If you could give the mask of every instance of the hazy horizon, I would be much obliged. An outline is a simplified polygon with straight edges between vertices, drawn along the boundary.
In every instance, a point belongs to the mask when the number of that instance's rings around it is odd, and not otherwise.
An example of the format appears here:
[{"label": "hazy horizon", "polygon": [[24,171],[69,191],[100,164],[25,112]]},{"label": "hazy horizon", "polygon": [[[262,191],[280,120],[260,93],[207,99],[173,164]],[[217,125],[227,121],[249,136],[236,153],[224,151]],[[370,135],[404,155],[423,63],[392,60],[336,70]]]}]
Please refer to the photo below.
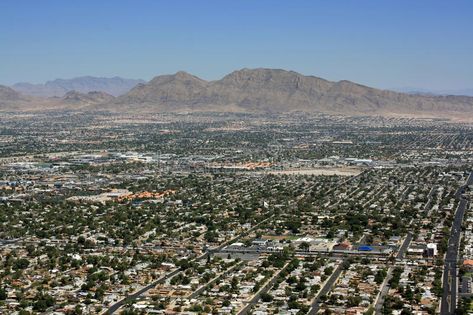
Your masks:
[{"label": "hazy horizon", "polygon": [[473,23],[470,18],[473,8],[471,1],[422,1],[370,2],[346,1],[342,2],[302,1],[291,2],[279,1],[198,2],[134,1],[95,2],[91,1],[68,3],[60,1],[7,1],[0,3],[0,26],[4,30],[0,36],[5,45],[0,52],[0,84],[9,85],[20,82],[41,83],[59,78],[70,78],[87,75],[101,77],[119,77],[148,80],[155,76],[184,70],[207,80],[215,80],[234,70],[244,68],[281,68],[334,81],[347,80],[374,87],[388,89],[410,86],[431,91],[472,89],[473,85],[473,64],[471,58],[473,31]]},{"label": "hazy horizon", "polygon": [[[399,87],[395,87],[379,88],[382,89],[389,90],[403,93],[414,94],[422,94],[445,95],[458,95],[473,96],[473,88],[457,89],[452,89],[432,90],[424,88],[415,87],[409,86],[403,86]],[[142,81],[149,82],[152,78],[149,79],[133,78],[118,76],[96,76],[84,75],[82,76],[78,76],[66,78],[57,78],[49,80],[42,82],[37,82],[33,83],[24,81],[15,83],[10,85],[12,87],[19,85],[27,84],[40,85],[44,85],[48,83],[53,83],[58,80],[70,81],[70,80],[90,78],[99,79],[111,79],[118,78],[128,80]],[[174,73],[162,73],[155,76],[166,75],[171,75]],[[220,78],[214,79],[217,80],[222,79],[224,75]],[[285,70],[292,71],[289,69],[282,69]],[[236,69],[235,71],[242,70],[240,69]],[[184,70],[178,70],[186,72],[188,72]],[[18,91],[22,92],[21,90]]]}]

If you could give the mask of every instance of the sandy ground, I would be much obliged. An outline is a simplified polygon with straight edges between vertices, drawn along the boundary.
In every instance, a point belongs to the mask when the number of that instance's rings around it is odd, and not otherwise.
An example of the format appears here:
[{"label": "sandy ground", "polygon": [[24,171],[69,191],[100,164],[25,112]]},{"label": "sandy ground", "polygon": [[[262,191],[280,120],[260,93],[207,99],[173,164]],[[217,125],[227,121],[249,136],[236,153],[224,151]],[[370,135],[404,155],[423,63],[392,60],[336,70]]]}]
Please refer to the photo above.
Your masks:
[{"label": "sandy ground", "polygon": [[330,176],[334,175],[343,176],[355,176],[361,173],[363,171],[358,168],[351,168],[334,167],[330,168],[324,168],[302,169],[291,169],[285,170],[271,171],[265,172],[269,174],[280,175],[314,175],[318,176],[323,175]]}]

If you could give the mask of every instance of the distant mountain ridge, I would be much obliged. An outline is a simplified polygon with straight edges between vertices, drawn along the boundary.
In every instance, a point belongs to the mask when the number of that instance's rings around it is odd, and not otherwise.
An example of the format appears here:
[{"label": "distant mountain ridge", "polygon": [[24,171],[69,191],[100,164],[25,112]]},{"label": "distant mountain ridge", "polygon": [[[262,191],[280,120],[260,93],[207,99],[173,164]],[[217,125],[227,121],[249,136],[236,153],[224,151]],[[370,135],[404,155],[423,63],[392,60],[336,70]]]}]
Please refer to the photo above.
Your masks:
[{"label": "distant mountain ridge", "polygon": [[83,93],[75,91],[69,91],[62,97],[62,101],[68,104],[77,104],[81,105],[88,104],[98,104],[112,101],[115,97],[111,95],[104,92],[98,91],[92,91],[87,93]]},{"label": "distant mountain ridge", "polygon": [[101,104],[99,108],[115,111],[125,111],[132,110],[158,112],[163,111],[192,111],[196,110],[278,112],[298,111],[349,114],[398,114],[431,113],[436,115],[450,113],[473,113],[473,98],[464,96],[446,96],[414,95],[385,90],[380,90],[344,80],[336,82],[329,81],[313,76],[305,76],[296,72],[277,69],[244,69],[235,71],[216,81],[207,81],[182,71],[172,75],[157,76],[146,84],[141,84],[108,104]]},{"label": "distant mountain ridge", "polygon": [[188,73],[181,71],[171,75],[160,75],[145,83],[139,83],[128,92],[118,97],[114,97],[104,92],[88,92],[70,91],[62,98],[25,97],[9,88],[3,87],[4,100],[0,89],[0,110],[14,109],[23,110],[57,110],[66,109],[70,110],[131,113],[185,112],[202,111],[227,112],[281,113],[294,112],[307,112],[343,115],[368,115],[448,118],[473,121],[473,97],[463,96],[445,96],[410,94],[377,89],[344,80],[335,82],[312,76],[308,76],[292,71],[259,68],[237,70],[216,81],[207,81]]},{"label": "distant mountain ridge", "polygon": [[446,96],[446,95],[467,96],[472,96],[473,98],[473,89],[469,89],[447,90],[432,90],[420,88],[410,87],[404,87],[402,88],[396,88],[390,89],[397,92],[398,92],[410,94],[429,95],[437,95],[437,96],[441,95]]},{"label": "distant mountain ridge", "polygon": [[24,106],[27,101],[27,97],[24,96],[18,92],[9,87],[1,85],[0,86],[0,110],[21,110]]},{"label": "distant mountain ridge", "polygon": [[108,78],[88,76],[83,76],[70,79],[58,79],[44,83],[46,84],[17,83],[12,86],[13,89],[25,95],[44,97],[63,97],[67,92],[74,91],[82,93],[86,93],[94,91],[100,91],[114,96],[118,96],[126,93],[138,84],[146,82],[142,80],[128,79],[117,77]]},{"label": "distant mountain ridge", "polygon": [[21,94],[9,87],[0,85],[0,102],[3,101],[15,101],[21,99]]}]

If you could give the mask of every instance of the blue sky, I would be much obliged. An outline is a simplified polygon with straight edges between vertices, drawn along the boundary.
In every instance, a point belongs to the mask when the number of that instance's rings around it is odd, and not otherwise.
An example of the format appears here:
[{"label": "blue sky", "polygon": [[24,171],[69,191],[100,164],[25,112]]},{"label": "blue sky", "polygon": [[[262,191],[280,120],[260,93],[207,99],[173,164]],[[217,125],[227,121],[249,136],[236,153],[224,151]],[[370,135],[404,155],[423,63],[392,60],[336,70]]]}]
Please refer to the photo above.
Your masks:
[{"label": "blue sky", "polygon": [[156,75],[185,70],[206,79],[217,79],[236,69],[244,68],[267,67],[288,69],[333,80],[346,79],[381,88],[412,87],[434,90],[473,88],[473,0],[306,0],[167,0],[104,0],[100,1],[34,0],[0,0],[0,85],[24,81],[37,83],[56,78],[68,78],[82,75],[109,76],[150,79]]}]

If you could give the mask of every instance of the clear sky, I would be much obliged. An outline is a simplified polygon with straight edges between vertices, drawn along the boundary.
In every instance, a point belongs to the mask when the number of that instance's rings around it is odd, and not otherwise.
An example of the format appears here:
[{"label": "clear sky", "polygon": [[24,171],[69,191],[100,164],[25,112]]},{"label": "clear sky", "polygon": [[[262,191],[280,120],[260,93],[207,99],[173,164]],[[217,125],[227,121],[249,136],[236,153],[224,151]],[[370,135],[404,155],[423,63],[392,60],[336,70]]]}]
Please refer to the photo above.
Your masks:
[{"label": "clear sky", "polygon": [[217,79],[236,69],[262,67],[283,68],[332,80],[346,79],[381,88],[412,87],[435,90],[473,88],[473,0],[467,0],[236,0],[69,0],[0,0],[0,84],[10,84],[21,81],[37,83],[57,78],[69,78],[82,75],[109,76],[150,79],[154,76],[184,70],[206,79]]}]

